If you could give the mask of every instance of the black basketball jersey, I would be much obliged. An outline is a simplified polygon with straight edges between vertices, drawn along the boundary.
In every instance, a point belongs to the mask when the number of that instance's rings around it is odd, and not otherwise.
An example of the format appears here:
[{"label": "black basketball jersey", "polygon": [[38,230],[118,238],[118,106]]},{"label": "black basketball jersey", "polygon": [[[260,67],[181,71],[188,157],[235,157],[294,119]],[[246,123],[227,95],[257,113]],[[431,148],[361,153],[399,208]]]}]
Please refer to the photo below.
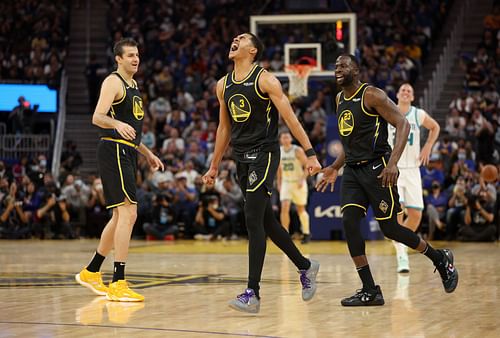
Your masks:
[{"label": "black basketball jersey", "polygon": [[345,154],[345,162],[348,164],[357,164],[369,161],[391,152],[391,148],[388,143],[388,134],[387,121],[383,118],[375,111],[369,111],[364,105],[363,100],[368,84],[362,84],[354,94],[350,98],[345,98],[343,90],[339,96],[337,104],[337,109],[338,127]]},{"label": "black basketball jersey", "polygon": [[[141,141],[142,127],[144,115],[142,98],[136,84],[134,86],[130,86],[122,77],[118,72],[111,73],[114,74],[121,79],[124,90],[124,95],[121,99],[114,101],[107,115],[113,118],[126,123],[135,129],[136,134],[136,138],[130,142],[139,145]],[[107,129],[101,128],[100,136],[115,139],[123,139],[119,133],[114,129]]]},{"label": "black basketball jersey", "polygon": [[258,80],[264,69],[255,64],[244,80],[236,81],[234,77],[234,71],[226,75],[224,79],[224,92],[223,96],[225,101],[231,123],[231,142],[233,149],[234,155],[242,155],[247,152],[256,151],[274,151],[279,149],[278,134],[278,113],[276,108],[267,94],[262,93],[258,86]]}]

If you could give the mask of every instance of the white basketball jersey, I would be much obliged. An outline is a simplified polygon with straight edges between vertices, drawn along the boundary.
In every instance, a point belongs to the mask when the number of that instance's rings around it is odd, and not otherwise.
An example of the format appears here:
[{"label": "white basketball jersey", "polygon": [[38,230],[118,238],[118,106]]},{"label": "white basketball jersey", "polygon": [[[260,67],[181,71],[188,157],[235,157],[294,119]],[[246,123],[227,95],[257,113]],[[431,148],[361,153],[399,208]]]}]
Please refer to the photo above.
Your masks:
[{"label": "white basketball jersey", "polygon": [[293,146],[286,152],[283,147],[280,147],[281,153],[281,160],[282,180],[289,182],[298,182],[304,178],[304,173],[302,164],[296,155],[296,149],[299,148],[295,145],[291,145]]},{"label": "white basketball jersey", "polygon": [[[398,163],[398,168],[414,168],[420,166],[419,156],[420,154],[420,127],[426,115],[426,112],[411,105],[409,110],[405,117],[408,121],[410,125],[410,130],[407,143],[405,148]],[[396,128],[389,124],[388,125],[388,141],[391,147],[394,147]]]}]

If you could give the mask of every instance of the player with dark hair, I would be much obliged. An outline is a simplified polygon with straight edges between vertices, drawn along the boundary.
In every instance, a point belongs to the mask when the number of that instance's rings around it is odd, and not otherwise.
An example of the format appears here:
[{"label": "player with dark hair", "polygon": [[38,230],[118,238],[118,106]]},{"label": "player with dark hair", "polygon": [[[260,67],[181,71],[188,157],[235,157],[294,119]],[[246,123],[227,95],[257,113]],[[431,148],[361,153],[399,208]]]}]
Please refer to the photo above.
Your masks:
[{"label": "player with dark hair", "polygon": [[280,148],[278,138],[278,119],[280,114],[292,133],[306,151],[307,159],[306,166],[310,175],[317,173],[321,168],[307,135],[295,115],[278,79],[256,64],[263,51],[263,45],[257,37],[249,33],[237,35],[232,41],[229,57],[234,63],[234,70],[222,78],[217,85],[217,95],[220,105],[220,117],[213,157],[209,170],[203,177],[204,184],[213,185],[218,173],[219,164],[226,149],[231,141],[234,157],[236,161],[239,184],[244,194],[245,205],[244,210],[249,239],[249,272],[247,290],[229,303],[232,308],[240,311],[254,313],[258,312],[260,307],[260,298],[259,287],[266,249],[266,234],[292,260],[299,270],[302,287],[302,298],[310,301],[316,290],[316,275],[319,269],[319,263],[305,258],[296,247],[288,234],[274,216],[270,199],[274,180],[280,159]]},{"label": "player with dark hair", "polygon": [[[129,288],[125,279],[125,267],[132,230],[137,216],[136,185],[137,151],[146,157],[149,164],[153,170],[164,169],[162,162],[141,141],[141,134],[144,115],[142,99],[136,81],[132,78],[139,68],[139,54],[136,42],[132,39],[123,39],[115,44],[114,49],[115,59],[118,65],[117,70],[108,76],[103,82],[99,99],[91,122],[100,128],[101,138],[97,149],[98,167],[102,182],[106,203],[106,208],[113,209],[113,214],[103,231],[97,250],[88,266],[75,276],[76,280],[82,285],[88,288],[98,295],[106,295],[107,299],[115,301],[143,301],[144,297]],[[103,283],[99,270],[106,256],[114,248],[115,257],[113,279],[108,288]]]},{"label": "player with dark hair", "polygon": [[[360,231],[360,222],[370,204],[384,235],[422,253],[432,261],[440,274],[445,291],[449,293],[454,291],[458,282],[458,272],[453,264],[454,259],[451,250],[436,250],[409,229],[398,224],[397,215],[401,210],[396,184],[398,176],[397,164],[405,147],[409,132],[409,123],[399,111],[397,107],[382,90],[359,81],[360,68],[354,55],[342,55],[337,58],[335,74],[337,82],[343,90],[336,96],[338,127],[344,150],[330,166],[322,170],[324,174],[316,186],[318,191],[324,191],[330,183],[332,191],[339,171],[345,164],[342,180],[341,199],[342,220],[349,251],[363,284],[362,288],[353,295],[340,301],[343,306],[355,306],[384,305],[384,300],[380,287],[374,282],[365,253],[365,242]],[[396,134],[393,151],[388,143],[388,122],[396,128]]]}]

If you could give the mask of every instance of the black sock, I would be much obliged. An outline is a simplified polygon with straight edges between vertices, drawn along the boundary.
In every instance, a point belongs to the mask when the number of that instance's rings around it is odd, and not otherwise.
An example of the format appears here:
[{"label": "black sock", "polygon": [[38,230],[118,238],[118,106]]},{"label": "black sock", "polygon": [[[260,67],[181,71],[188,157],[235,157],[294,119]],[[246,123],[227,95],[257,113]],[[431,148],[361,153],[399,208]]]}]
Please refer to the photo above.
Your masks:
[{"label": "black sock", "polygon": [[96,251],[91,261],[87,267],[87,270],[94,273],[99,271],[103,262],[105,258],[105,256],[103,256]]},{"label": "black sock", "polygon": [[443,260],[443,256],[442,253],[436,250],[428,243],[426,243],[426,247],[421,253],[428,257],[434,264],[436,266]]},{"label": "black sock", "polygon": [[367,291],[371,291],[376,290],[375,282],[374,281],[368,264],[365,266],[356,268],[360,278],[362,280],[363,286],[363,290]]},{"label": "black sock", "polygon": [[113,283],[119,280],[123,280],[125,279],[124,274],[125,266],[125,262],[116,262],[115,260],[114,264],[114,268],[113,279],[112,281]]}]

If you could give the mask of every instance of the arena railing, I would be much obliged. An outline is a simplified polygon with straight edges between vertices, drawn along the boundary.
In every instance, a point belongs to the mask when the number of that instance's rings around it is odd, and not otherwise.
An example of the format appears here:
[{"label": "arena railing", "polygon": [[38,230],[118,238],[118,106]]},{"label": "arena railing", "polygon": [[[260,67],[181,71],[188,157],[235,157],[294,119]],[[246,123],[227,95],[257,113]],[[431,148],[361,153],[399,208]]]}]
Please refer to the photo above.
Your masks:
[{"label": "arena railing", "polygon": [[419,101],[419,105],[425,110],[432,113],[436,107],[444,87],[444,85],[450,73],[453,66],[464,36],[464,20],[470,5],[470,0],[463,0],[465,1],[459,2],[462,6],[457,16],[451,33],[439,58],[436,68],[433,72],[431,78],[428,82],[422,96]]},{"label": "arena railing", "polygon": [[43,135],[33,134],[8,134],[4,135],[0,135],[0,159],[19,160],[24,156],[31,157],[35,157],[42,154],[48,157],[50,156],[51,140],[48,134]]}]

